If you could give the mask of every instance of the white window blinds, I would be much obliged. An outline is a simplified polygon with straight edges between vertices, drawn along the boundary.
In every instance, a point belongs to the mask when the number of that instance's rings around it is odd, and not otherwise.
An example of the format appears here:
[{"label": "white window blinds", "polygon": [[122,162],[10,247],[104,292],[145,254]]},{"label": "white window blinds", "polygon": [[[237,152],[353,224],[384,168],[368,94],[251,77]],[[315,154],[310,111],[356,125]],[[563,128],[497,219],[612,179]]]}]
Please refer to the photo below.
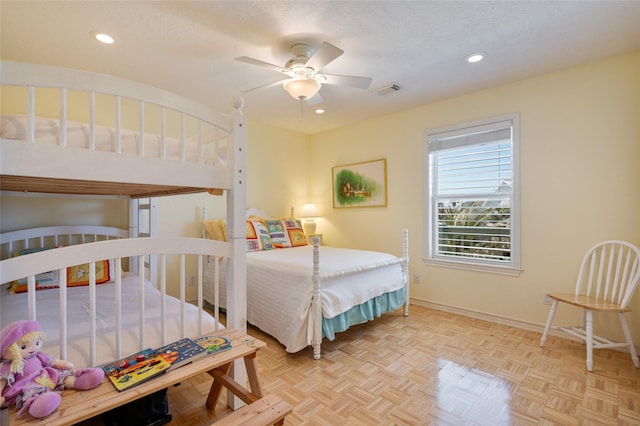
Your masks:
[{"label": "white window blinds", "polygon": [[430,257],[466,262],[485,263],[503,266],[514,266],[513,256],[514,240],[513,224],[514,188],[514,122],[510,119],[459,127],[427,134],[429,205],[429,233]]}]

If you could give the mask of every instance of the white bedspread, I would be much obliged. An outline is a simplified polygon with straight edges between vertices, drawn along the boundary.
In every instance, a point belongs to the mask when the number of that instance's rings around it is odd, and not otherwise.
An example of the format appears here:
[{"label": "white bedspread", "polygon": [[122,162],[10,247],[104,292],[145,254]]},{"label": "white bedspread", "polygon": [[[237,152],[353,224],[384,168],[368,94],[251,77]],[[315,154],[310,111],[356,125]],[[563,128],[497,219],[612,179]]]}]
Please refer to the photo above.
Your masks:
[{"label": "white bedspread", "polygon": [[[1,115],[0,120],[0,138],[14,140],[27,140],[27,120],[25,115]],[[58,145],[60,137],[60,129],[59,120],[40,117],[35,117],[35,143]],[[90,131],[88,124],[71,121],[67,121],[67,147],[89,149]],[[95,144],[97,151],[116,152],[116,133],[114,128],[95,126]],[[121,153],[141,156],[140,132],[125,129],[121,129]],[[144,157],[153,158],[161,158],[161,139],[160,135],[144,134]],[[180,160],[181,141],[175,139],[166,138],[166,158],[172,160]],[[185,159],[189,162],[198,162],[198,143],[187,140],[185,144]],[[203,164],[214,164],[214,155],[210,146],[204,145],[203,150]]]},{"label": "white bedspread", "polygon": [[[313,257],[313,246],[251,252],[247,253],[247,321],[279,340],[290,353],[296,352],[311,344],[311,313]],[[322,246],[320,250],[321,304],[324,318],[332,318],[373,298],[402,288],[404,283],[400,259],[390,254],[376,252]],[[226,307],[225,268],[221,262],[220,289],[221,306]],[[213,262],[209,262],[205,275],[205,280],[213,280]],[[211,292],[207,293],[209,285],[205,285],[205,299],[213,304],[214,297]]]},{"label": "white bedspread", "polygon": [[[74,363],[77,368],[90,365],[90,346],[88,286],[69,288],[67,305],[68,351],[66,359]],[[115,342],[115,283],[107,283],[96,286],[96,325],[97,343],[96,366],[118,359]],[[122,301],[122,357],[140,350],[138,337],[139,321],[139,292],[137,276],[130,276],[122,279],[123,296]],[[37,318],[46,334],[44,352],[56,357],[60,356],[59,309],[59,290],[50,290],[36,291],[36,312]],[[145,338],[144,346],[154,348],[162,345],[160,314],[161,293],[148,282],[144,284],[145,316],[144,328]],[[0,320],[3,327],[17,319],[28,319],[27,302],[27,293],[13,295],[3,294],[1,300]],[[181,337],[180,320],[180,301],[167,295],[166,300],[167,321],[166,326],[166,344],[175,341]],[[186,304],[185,327],[187,337],[198,336],[198,311],[196,305]],[[204,311],[202,317],[202,334],[215,332],[215,319]]]}]

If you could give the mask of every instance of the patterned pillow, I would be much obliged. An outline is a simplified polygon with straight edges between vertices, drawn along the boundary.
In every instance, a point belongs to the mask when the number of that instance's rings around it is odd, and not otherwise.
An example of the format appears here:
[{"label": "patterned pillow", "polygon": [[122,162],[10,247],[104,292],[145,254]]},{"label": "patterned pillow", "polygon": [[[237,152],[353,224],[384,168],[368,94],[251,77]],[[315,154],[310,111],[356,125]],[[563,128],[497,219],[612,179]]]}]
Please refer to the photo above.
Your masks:
[{"label": "patterned pillow", "polygon": [[247,251],[250,252],[252,251],[269,250],[273,249],[273,243],[266,226],[264,222],[259,220],[246,220],[246,235]]},{"label": "patterned pillow", "polygon": [[264,222],[265,223],[275,248],[286,248],[291,247],[291,242],[287,233],[284,225],[280,219],[265,219]]},{"label": "patterned pillow", "polygon": [[[84,264],[67,268],[67,287],[89,285],[89,264]],[[36,274],[36,290],[56,289],[60,287],[59,274],[59,270]],[[100,284],[109,282],[115,279],[114,268],[113,262],[109,260],[105,260],[96,262],[96,284]],[[27,278],[14,281],[7,291],[12,294],[23,293],[28,291]],[[45,247],[41,248],[33,248],[20,250],[15,256],[19,256],[46,250],[52,249],[57,247]]]},{"label": "patterned pillow", "polygon": [[[35,275],[36,286],[36,290],[41,290],[55,288],[59,288],[59,275],[58,271],[50,271]],[[14,281],[7,291],[12,294],[22,293],[27,291],[27,279],[25,278]],[[17,252],[14,256],[20,256],[32,253],[53,249],[57,247],[43,247],[41,248],[36,248],[24,249]]]},{"label": "patterned pillow", "polygon": [[295,219],[285,218],[283,219],[268,219],[264,221],[269,231],[274,247],[279,248],[286,248],[307,245],[307,240],[300,221]]},{"label": "patterned pillow", "polygon": [[[89,268],[89,264],[85,264],[81,265],[78,265],[67,268],[67,286],[71,287],[89,285],[89,276],[90,272]],[[111,262],[107,260],[95,262],[95,266],[96,284],[102,284],[111,281],[114,277],[111,266]]]},{"label": "patterned pillow", "polygon": [[303,229],[301,221],[296,219],[283,219],[282,221],[284,224],[288,234],[289,239],[292,247],[304,246],[308,244],[306,236]]}]

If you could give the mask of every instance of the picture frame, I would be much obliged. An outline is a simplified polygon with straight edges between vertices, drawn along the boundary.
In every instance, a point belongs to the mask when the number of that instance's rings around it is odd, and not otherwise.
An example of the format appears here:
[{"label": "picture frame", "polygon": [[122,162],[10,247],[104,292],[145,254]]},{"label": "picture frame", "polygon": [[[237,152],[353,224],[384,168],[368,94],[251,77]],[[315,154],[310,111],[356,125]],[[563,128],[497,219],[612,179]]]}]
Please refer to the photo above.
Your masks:
[{"label": "picture frame", "polygon": [[333,207],[337,209],[343,208],[366,207],[387,207],[386,158],[369,161],[332,167],[332,177]]}]

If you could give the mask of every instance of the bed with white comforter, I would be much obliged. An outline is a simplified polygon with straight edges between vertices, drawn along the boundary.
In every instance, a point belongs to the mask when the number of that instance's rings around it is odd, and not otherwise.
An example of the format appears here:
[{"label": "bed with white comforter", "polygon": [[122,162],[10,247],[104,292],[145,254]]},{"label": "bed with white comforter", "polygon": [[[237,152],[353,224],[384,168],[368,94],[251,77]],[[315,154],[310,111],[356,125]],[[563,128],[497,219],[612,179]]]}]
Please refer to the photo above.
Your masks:
[{"label": "bed with white comforter", "polygon": [[[402,259],[388,253],[322,246],[318,249],[321,257],[319,272],[320,290],[319,294],[322,317],[322,335],[333,341],[336,332],[342,332],[350,326],[371,320],[375,317],[404,305],[406,301],[406,274]],[[314,319],[312,306],[313,290],[313,245],[258,251],[247,253],[247,321],[274,337],[285,346],[287,352],[295,353],[312,344]],[[225,279],[226,275],[225,264],[221,262],[219,306],[226,307]],[[211,258],[205,273],[205,282],[211,282],[216,264]],[[214,304],[215,295],[207,291],[210,286],[205,285],[204,299]]]}]

